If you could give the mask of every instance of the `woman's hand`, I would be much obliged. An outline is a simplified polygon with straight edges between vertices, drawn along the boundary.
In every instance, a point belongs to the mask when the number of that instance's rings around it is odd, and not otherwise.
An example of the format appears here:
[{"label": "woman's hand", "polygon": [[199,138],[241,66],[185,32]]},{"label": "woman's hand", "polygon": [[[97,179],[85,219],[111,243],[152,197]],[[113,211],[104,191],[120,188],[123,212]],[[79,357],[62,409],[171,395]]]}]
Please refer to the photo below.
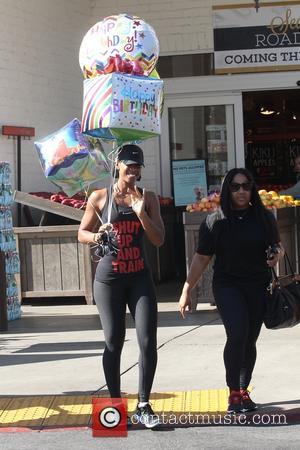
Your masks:
[{"label": "woman's hand", "polygon": [[136,186],[135,187],[134,191],[131,192],[131,206],[133,210],[139,218],[142,216],[145,211],[145,190],[144,188],[142,193],[141,193]]},{"label": "woman's hand", "polygon": [[185,318],[185,312],[187,308],[189,310],[187,311],[191,311],[192,307],[190,295],[190,293],[186,291],[183,291],[180,298],[179,303],[179,310],[183,318]]},{"label": "woman's hand", "polygon": [[102,236],[106,231],[108,232],[112,230],[113,229],[113,225],[110,223],[104,223],[99,227],[98,232],[94,234],[94,240],[95,242],[99,242],[100,241]]},{"label": "woman's hand", "polygon": [[267,259],[267,264],[269,267],[273,267],[277,265],[276,264],[279,262],[280,256],[277,252],[277,254],[274,254],[271,259]]},{"label": "woman's hand", "polygon": [[105,223],[101,225],[98,230],[98,233],[102,233],[103,235],[103,232],[107,231],[111,231],[113,229],[113,225],[110,223]]},{"label": "woman's hand", "polygon": [[267,250],[267,265],[270,267],[274,267],[284,255],[285,251],[281,243],[279,243],[276,247],[276,251],[272,251],[272,247],[268,247],[270,248]]}]

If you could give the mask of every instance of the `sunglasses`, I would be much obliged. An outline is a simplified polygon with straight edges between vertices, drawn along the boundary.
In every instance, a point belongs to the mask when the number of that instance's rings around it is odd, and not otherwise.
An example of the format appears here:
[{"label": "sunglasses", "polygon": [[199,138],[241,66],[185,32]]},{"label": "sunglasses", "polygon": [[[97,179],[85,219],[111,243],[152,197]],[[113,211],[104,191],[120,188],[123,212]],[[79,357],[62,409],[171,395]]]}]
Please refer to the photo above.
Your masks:
[{"label": "sunglasses", "polygon": [[244,191],[251,191],[252,187],[253,187],[253,183],[249,181],[250,182],[241,183],[237,183],[233,182],[230,184],[230,188],[231,192],[237,192],[241,189],[239,188],[243,188]]}]

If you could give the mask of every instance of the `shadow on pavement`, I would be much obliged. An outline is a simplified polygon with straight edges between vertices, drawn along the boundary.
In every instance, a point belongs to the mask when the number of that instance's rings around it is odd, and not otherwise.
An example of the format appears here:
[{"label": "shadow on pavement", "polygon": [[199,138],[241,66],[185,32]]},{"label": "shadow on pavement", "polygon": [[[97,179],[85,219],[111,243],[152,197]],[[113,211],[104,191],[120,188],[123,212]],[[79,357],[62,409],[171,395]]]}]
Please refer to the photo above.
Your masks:
[{"label": "shadow on pavement", "polygon": [[[41,333],[51,333],[77,331],[100,330],[102,329],[99,317],[97,313],[93,314],[74,315],[76,314],[69,315],[65,313],[61,314],[57,313],[53,315],[48,314],[44,315],[36,313],[34,315],[25,313],[20,320],[9,322],[9,330],[0,334],[6,335],[12,334]],[[177,311],[160,311],[158,314],[158,326],[161,327],[184,327],[221,324],[217,310],[201,310],[192,314],[188,314],[184,320]],[[126,328],[135,328],[134,322],[129,313],[126,313]]]},{"label": "shadow on pavement", "polygon": [[80,359],[84,358],[88,358],[93,356],[97,357],[102,355],[102,353],[93,354],[89,353],[85,353],[59,354],[36,354],[18,355],[14,354],[6,355],[2,355],[1,358],[5,362],[5,366],[12,366],[30,364],[34,364],[42,362],[57,361],[67,360],[80,358]]},{"label": "shadow on pavement", "polygon": [[27,353],[31,353],[38,352],[43,353],[47,352],[74,351],[95,350],[104,349],[105,345],[104,341],[84,341],[80,342],[76,341],[77,342],[60,342],[46,343],[34,344],[22,349],[13,352],[14,354]]}]

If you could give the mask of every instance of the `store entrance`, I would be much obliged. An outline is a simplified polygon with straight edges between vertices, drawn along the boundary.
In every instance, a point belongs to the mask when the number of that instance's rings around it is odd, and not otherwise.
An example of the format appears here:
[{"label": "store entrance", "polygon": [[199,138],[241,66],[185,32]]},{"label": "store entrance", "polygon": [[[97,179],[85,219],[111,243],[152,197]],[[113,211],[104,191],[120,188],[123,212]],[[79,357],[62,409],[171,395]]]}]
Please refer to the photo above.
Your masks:
[{"label": "store entrance", "polygon": [[253,174],[257,183],[258,187],[278,191],[284,189],[296,183],[296,175],[294,171],[294,160],[296,156],[300,154],[300,90],[281,90],[279,91],[255,92],[247,92],[243,94],[244,133],[245,139],[245,165]]}]

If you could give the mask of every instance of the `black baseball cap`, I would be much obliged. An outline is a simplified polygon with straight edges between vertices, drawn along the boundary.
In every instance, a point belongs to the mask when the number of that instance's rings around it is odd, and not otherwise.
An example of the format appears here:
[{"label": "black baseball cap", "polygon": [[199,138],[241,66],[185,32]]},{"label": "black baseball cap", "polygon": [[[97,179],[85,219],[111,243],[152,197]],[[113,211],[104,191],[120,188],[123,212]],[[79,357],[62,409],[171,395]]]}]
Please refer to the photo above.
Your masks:
[{"label": "black baseball cap", "polygon": [[143,166],[144,166],[144,157],[142,149],[138,146],[134,144],[128,144],[121,147],[117,156],[117,159],[127,165],[133,164],[137,164]]}]

